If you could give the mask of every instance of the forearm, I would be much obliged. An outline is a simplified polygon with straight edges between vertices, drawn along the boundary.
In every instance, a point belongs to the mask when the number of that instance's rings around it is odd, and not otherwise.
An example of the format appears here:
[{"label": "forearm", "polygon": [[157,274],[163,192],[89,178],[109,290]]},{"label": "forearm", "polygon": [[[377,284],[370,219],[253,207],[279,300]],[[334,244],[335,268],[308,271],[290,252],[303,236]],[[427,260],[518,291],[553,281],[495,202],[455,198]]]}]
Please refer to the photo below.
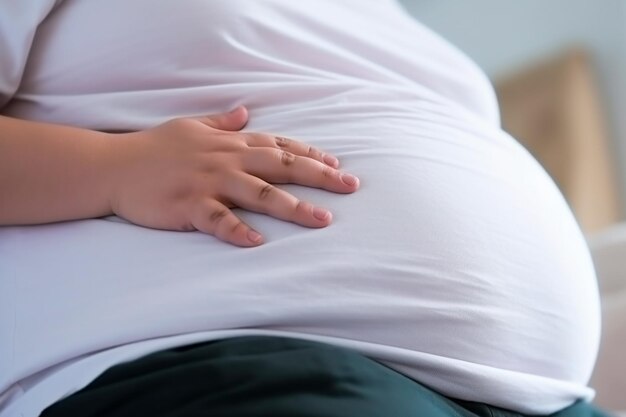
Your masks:
[{"label": "forearm", "polygon": [[33,224],[105,216],[113,213],[135,224],[158,229],[183,231],[198,230],[239,246],[249,247],[262,244],[262,237],[230,210],[235,207],[256,211],[309,227],[324,227],[331,223],[333,217],[329,211],[305,201],[271,184],[293,183],[341,193],[352,193],[359,188],[357,177],[339,171],[337,159],[301,142],[264,133],[240,132],[248,120],[247,110],[241,106],[227,113],[170,120],[160,125],[142,131],[113,134],[13,119],[0,116],[0,225]]},{"label": "forearm", "polygon": [[19,120],[0,116],[0,225],[34,224],[104,216],[112,213],[110,201],[113,175],[116,161],[111,146],[109,134],[84,129]]}]

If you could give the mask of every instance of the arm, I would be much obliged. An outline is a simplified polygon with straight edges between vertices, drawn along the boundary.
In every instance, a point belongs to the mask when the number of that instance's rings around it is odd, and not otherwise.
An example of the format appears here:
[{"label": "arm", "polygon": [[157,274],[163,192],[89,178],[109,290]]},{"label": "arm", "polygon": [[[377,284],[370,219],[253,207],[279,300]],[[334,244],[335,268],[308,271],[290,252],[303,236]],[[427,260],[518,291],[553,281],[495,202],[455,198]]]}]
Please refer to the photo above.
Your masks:
[{"label": "arm", "polygon": [[115,214],[139,225],[168,230],[199,230],[239,246],[256,246],[262,242],[261,236],[234,215],[230,208],[240,207],[310,227],[323,227],[330,224],[332,217],[329,212],[302,201],[268,183],[294,183],[342,193],[353,193],[359,186],[357,179],[338,172],[336,159],[300,142],[266,134],[237,132],[247,123],[247,111],[241,107],[230,113],[205,117],[176,119],[144,131],[121,134],[111,134],[70,127],[18,120],[0,116],[0,225],[31,224],[86,218]]},{"label": "arm", "polygon": [[96,217],[112,214],[111,206],[109,201],[112,190],[112,174],[115,170],[114,150],[109,146],[110,142],[107,134],[78,128],[26,121],[0,116],[0,225],[33,224]]}]

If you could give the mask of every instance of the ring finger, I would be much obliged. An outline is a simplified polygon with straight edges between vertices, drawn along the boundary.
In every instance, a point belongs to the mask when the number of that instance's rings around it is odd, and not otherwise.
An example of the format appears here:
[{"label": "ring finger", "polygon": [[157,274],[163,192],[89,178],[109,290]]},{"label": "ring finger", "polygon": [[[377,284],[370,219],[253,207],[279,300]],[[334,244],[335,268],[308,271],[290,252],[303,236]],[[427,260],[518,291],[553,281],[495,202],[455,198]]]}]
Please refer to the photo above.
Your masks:
[{"label": "ring finger", "polygon": [[237,206],[247,210],[266,214],[279,219],[314,228],[325,227],[332,221],[332,215],[328,210],[300,200],[291,194],[266,182],[259,178],[245,173],[237,173],[224,187],[228,191],[222,194],[231,202]]}]

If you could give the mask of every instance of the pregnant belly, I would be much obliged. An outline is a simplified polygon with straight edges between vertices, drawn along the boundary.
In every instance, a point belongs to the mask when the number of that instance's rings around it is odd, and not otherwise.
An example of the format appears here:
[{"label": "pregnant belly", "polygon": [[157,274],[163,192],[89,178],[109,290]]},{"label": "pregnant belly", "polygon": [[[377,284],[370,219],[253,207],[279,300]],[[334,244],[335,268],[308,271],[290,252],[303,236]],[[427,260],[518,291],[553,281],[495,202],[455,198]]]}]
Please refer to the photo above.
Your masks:
[{"label": "pregnant belly", "polygon": [[394,347],[446,359],[584,384],[594,363],[598,336],[598,309],[594,273],[583,238],[571,214],[553,183],[521,147],[499,130],[476,122],[416,111],[370,116],[364,107],[350,117],[326,116],[317,124],[315,112],[291,119],[307,121],[284,123],[260,115],[250,129],[276,132],[302,139],[339,156],[346,170],[360,176],[362,188],[354,195],[339,195],[292,185],[283,186],[300,197],[332,209],[335,222],[328,228],[311,230],[245,211],[238,213],[266,236],[267,244],[251,249],[235,248],[200,233],[166,232],[141,228],[113,218],[31,227],[0,228],[0,298],[2,331],[15,330],[11,337],[1,337],[0,353],[14,356],[14,363],[36,367],[42,345],[47,346],[46,361],[54,348],[59,361],[107,347],[163,336],[218,329],[259,328],[328,336]]}]

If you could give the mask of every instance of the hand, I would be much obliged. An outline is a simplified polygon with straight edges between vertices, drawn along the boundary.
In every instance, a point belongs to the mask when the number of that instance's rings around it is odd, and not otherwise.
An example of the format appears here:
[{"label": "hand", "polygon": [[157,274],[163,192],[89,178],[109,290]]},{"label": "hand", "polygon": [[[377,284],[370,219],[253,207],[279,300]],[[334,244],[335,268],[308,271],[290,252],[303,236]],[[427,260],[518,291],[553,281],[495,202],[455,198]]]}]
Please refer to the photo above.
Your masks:
[{"label": "hand", "polygon": [[125,134],[111,141],[119,165],[111,199],[111,208],[115,214],[139,225],[160,229],[186,231],[197,230],[213,235],[222,240],[240,246],[257,246],[263,242],[262,236],[238,218],[229,208],[236,207],[267,214],[276,218],[315,228],[324,227],[330,224],[332,216],[329,211],[298,199],[289,193],[269,183],[293,183],[340,193],[352,193],[358,189],[359,181],[356,177],[337,171],[338,163],[336,158],[298,141],[266,134],[237,132],[247,123],[248,115],[245,107],[239,107],[230,113],[204,117],[174,119],[152,129]]}]

